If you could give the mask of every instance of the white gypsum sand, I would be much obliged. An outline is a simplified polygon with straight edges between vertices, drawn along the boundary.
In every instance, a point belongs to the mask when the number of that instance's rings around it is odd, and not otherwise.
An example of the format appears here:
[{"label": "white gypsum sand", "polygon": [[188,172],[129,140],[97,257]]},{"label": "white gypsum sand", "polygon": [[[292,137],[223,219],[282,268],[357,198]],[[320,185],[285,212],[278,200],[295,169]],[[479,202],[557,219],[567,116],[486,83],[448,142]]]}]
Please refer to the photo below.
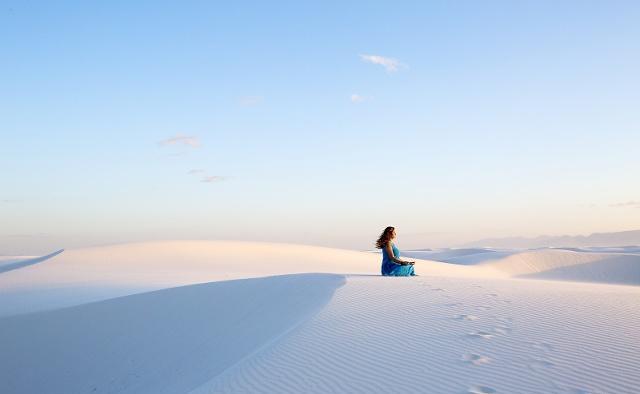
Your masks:
[{"label": "white gypsum sand", "polygon": [[[416,261],[417,278],[379,277],[380,254],[297,245],[218,241],[171,241],[119,245],[65,251],[42,261],[0,273],[0,393],[141,393],[286,392],[549,393],[636,393],[640,385],[640,286],[640,256],[632,253],[599,253],[558,250],[526,251],[464,265],[422,260]],[[465,252],[450,252],[453,258],[464,257]]]}]

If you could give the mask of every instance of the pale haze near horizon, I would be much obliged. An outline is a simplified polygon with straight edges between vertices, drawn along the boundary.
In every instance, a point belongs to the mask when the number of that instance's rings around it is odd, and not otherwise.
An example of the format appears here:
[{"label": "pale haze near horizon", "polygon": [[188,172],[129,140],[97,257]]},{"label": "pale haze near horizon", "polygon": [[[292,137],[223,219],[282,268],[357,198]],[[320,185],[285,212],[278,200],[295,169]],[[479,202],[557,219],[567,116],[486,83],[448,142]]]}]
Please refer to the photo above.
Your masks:
[{"label": "pale haze near horizon", "polygon": [[368,249],[385,225],[396,225],[401,247],[449,246],[487,237],[583,234],[637,229],[640,222],[640,186],[638,182],[640,134],[640,3],[629,1],[603,2],[428,2],[287,4],[283,3],[205,4],[197,2],[80,4],[66,2],[4,3],[0,11],[2,61],[0,65],[0,166],[0,254],[37,254],[63,248],[157,239],[228,239],[273,241]]}]

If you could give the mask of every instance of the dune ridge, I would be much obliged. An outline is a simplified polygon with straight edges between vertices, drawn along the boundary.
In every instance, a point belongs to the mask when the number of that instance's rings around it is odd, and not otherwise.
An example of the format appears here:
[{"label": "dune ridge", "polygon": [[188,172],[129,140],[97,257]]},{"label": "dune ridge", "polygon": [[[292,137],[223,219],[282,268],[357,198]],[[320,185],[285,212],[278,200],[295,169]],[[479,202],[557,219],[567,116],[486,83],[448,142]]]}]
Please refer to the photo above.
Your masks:
[{"label": "dune ridge", "polygon": [[[0,316],[59,308],[121,296],[177,286],[215,281],[303,273],[323,273],[380,275],[380,254],[304,245],[234,241],[155,241],[66,250],[63,254],[50,257],[45,263],[28,266],[0,274]],[[474,276],[483,275],[484,270],[443,264],[433,261],[419,260],[423,271],[429,274],[463,276]]]},{"label": "dune ridge", "polygon": [[63,252],[65,249],[60,249],[50,254],[38,257],[20,258],[11,258],[3,259],[3,261],[0,261],[0,273],[9,271],[25,267],[45,261]]}]

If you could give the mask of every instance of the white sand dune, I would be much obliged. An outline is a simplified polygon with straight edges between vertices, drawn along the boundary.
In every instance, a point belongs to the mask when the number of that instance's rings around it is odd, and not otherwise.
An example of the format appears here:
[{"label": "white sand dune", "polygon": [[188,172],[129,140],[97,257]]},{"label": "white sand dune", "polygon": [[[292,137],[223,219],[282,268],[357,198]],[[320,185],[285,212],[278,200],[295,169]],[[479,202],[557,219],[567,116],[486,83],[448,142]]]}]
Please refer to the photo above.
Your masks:
[{"label": "white sand dune", "polygon": [[[148,291],[184,285],[215,281],[303,273],[361,274],[378,275],[380,255],[375,254],[303,245],[226,241],[166,241],[125,244],[100,247],[69,250],[48,259],[43,263],[0,274],[0,316],[51,309]],[[467,276],[483,275],[458,267],[422,261],[423,271],[441,275]]]},{"label": "white sand dune", "polygon": [[446,249],[426,251],[414,250],[404,252],[404,255],[409,257],[443,262],[464,265],[473,265],[488,261],[495,260],[504,257],[506,257],[519,252],[519,250],[496,250],[484,248],[468,248],[464,249]]},{"label": "white sand dune", "polygon": [[421,258],[461,265],[475,265],[479,268],[495,271],[503,276],[524,278],[620,284],[640,285],[640,254],[637,247],[623,247],[611,248],[546,248],[534,250],[496,250],[484,248],[449,249],[426,251],[408,251],[403,254],[413,258]]},{"label": "white sand dune", "polygon": [[[0,393],[298,393],[303,392],[414,393],[637,393],[640,389],[640,286],[593,283],[635,277],[640,273],[636,255],[555,250],[527,251],[473,265],[459,265],[418,259],[415,270],[422,276],[411,278],[379,277],[380,254],[296,245],[213,241],[178,241],[119,245],[66,251],[45,261],[0,273],[0,369]],[[460,252],[458,257],[485,254]],[[529,276],[544,280],[521,279],[517,276]]]},{"label": "white sand dune", "polygon": [[544,249],[544,250],[529,251],[516,254],[494,261],[486,262],[485,266],[505,273],[514,277],[521,277],[556,280],[589,282],[612,283],[635,285],[640,285],[640,255],[635,254],[580,252],[565,250]]},{"label": "white sand dune", "polygon": [[0,274],[0,298],[5,302],[0,302],[0,316],[51,309],[148,291],[184,285],[215,281],[312,272],[339,273],[375,273],[374,257],[355,252],[308,246],[225,241],[169,241],[126,244],[70,250],[49,259],[44,263]]}]

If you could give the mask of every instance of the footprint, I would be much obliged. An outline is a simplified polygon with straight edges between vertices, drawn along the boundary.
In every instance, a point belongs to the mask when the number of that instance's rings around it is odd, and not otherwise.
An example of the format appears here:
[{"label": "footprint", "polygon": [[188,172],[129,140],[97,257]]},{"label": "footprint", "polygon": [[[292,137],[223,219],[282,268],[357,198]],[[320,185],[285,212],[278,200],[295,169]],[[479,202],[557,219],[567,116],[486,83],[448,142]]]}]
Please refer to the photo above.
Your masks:
[{"label": "footprint", "polygon": [[457,302],[455,303],[451,303],[443,304],[443,306],[448,307],[453,307],[460,306],[463,304],[458,302]]},{"label": "footprint", "polygon": [[472,315],[463,314],[459,315],[457,315],[454,317],[454,321],[455,320],[474,321],[479,319],[479,317]]},{"label": "footprint", "polygon": [[470,387],[467,393],[472,394],[489,394],[496,393],[496,390],[490,387],[486,386],[483,386],[478,385]]},{"label": "footprint", "polygon": [[445,289],[441,288],[434,288],[430,290],[434,291],[445,291]]},{"label": "footprint", "polygon": [[494,293],[489,293],[485,295],[488,295],[486,296],[496,297],[499,295]]},{"label": "footprint", "polygon": [[493,308],[491,306],[483,305],[476,305],[478,306],[474,306],[474,308],[482,310],[489,310]]},{"label": "footprint", "polygon": [[477,354],[466,354],[462,356],[462,361],[475,365],[479,365],[486,364],[490,362],[490,360],[488,357],[479,355]]},{"label": "footprint", "polygon": [[491,339],[494,335],[494,334],[484,331],[477,331],[467,334],[467,336],[475,338]]}]

